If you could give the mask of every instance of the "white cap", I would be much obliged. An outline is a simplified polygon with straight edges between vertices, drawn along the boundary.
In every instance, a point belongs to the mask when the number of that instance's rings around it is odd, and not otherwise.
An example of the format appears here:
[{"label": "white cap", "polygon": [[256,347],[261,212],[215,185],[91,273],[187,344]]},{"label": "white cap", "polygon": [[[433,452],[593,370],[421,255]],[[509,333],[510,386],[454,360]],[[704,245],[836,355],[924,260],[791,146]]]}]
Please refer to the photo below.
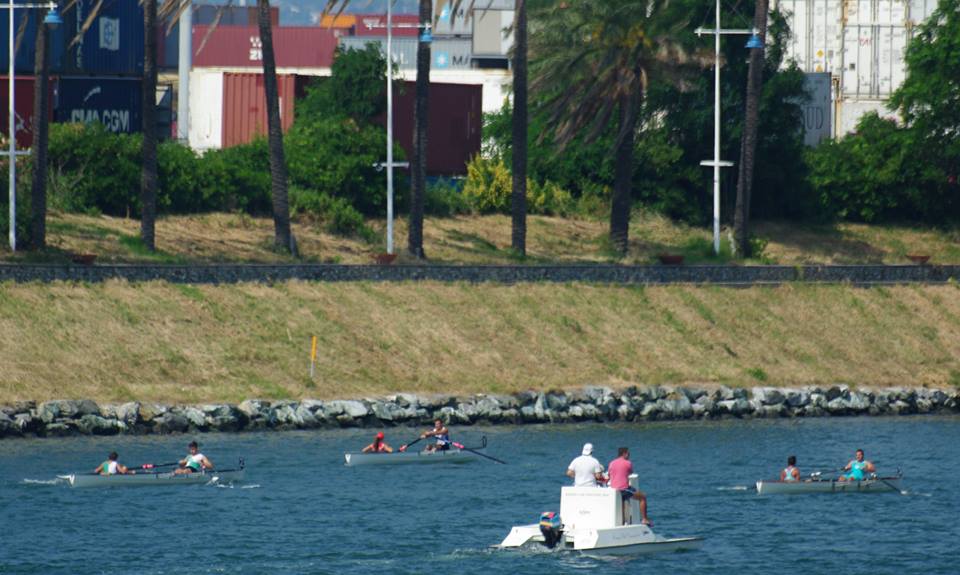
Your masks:
[{"label": "white cap", "polygon": [[591,455],[593,450],[593,445],[590,443],[585,443],[582,450],[582,455]]}]

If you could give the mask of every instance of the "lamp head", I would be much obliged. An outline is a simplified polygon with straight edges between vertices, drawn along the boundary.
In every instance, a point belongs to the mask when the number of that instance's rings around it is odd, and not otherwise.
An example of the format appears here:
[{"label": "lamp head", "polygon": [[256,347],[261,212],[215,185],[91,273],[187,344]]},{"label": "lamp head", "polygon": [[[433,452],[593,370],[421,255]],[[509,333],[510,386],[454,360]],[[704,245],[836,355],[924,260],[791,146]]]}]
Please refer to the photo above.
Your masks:
[{"label": "lamp head", "polygon": [[434,40],[431,31],[431,25],[426,25],[421,33],[418,40],[422,43],[430,43]]},{"label": "lamp head", "polygon": [[54,4],[52,8],[48,12],[45,17],[43,22],[43,24],[52,28],[55,28],[63,24],[63,20],[58,11],[58,7]]},{"label": "lamp head", "polygon": [[764,44],[758,34],[752,34],[746,43],[745,47],[749,49],[754,49],[763,48]]}]

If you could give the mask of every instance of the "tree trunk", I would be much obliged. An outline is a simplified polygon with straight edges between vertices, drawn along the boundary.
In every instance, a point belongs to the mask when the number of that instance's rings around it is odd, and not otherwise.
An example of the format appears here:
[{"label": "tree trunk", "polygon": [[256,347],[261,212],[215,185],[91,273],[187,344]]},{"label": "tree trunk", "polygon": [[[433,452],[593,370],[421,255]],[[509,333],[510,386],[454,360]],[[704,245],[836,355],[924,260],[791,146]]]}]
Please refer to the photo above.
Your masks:
[{"label": "tree trunk", "polygon": [[41,250],[45,248],[45,223],[47,208],[46,188],[47,183],[49,117],[47,113],[49,106],[49,60],[47,43],[48,31],[42,16],[38,16],[35,61],[34,110],[34,129],[32,145],[33,151],[30,234],[30,242],[32,249]]},{"label": "tree trunk", "polygon": [[511,200],[512,222],[512,248],[519,256],[525,256],[526,222],[527,207],[526,196],[527,162],[527,124],[528,120],[527,99],[527,25],[525,0],[515,0],[515,36],[513,67],[512,166],[512,191]]},{"label": "tree trunk", "polygon": [[279,109],[279,100],[274,51],[273,50],[269,0],[258,0],[258,18],[259,30],[262,47],[262,57],[267,111],[268,137],[273,215],[275,227],[275,247],[280,250],[287,251],[296,256],[296,247],[291,233],[287,184],[287,172],[284,153],[282,128]]},{"label": "tree trunk", "polygon": [[[429,79],[431,59],[431,48],[429,43],[418,42],[417,55],[417,69],[414,118],[412,177],[412,190],[408,232],[408,252],[419,260],[427,258],[423,247],[423,232],[424,204],[426,181],[427,141],[429,98]],[[419,21],[422,26],[432,23],[432,0],[419,0]]]},{"label": "tree trunk", "polygon": [[629,237],[629,226],[631,207],[631,200],[634,146],[637,111],[637,101],[628,95],[620,98],[619,114],[620,124],[618,138],[615,149],[615,177],[613,195],[611,205],[610,232],[610,239],[613,249],[621,256],[627,256]]},{"label": "tree trunk", "polygon": [[145,39],[144,76],[142,90],[142,157],[141,180],[141,238],[145,247],[151,251],[155,251],[155,234],[156,202],[158,182],[157,153],[156,96],[157,75],[156,60],[156,38],[157,0],[145,0],[144,5],[144,31]]},{"label": "tree trunk", "polygon": [[[738,172],[737,193],[734,220],[735,251],[742,257],[750,257],[749,230],[750,206],[753,182],[759,118],[759,105],[762,89],[762,79],[764,60],[764,47],[751,49],[750,55],[746,99],[744,127],[741,144],[741,155]],[[757,0],[755,8],[755,24],[760,38],[764,43],[767,26],[767,0]]]}]

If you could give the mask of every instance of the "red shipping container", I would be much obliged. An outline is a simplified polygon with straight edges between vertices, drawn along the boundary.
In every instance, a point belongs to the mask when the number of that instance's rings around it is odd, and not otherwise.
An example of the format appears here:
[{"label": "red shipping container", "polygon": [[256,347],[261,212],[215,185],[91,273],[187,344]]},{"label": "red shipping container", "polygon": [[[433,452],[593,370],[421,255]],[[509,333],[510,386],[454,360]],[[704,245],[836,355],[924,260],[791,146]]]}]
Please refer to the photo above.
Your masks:
[{"label": "red shipping container", "polygon": [[[14,87],[15,91],[16,143],[18,148],[28,148],[32,145],[34,118],[34,94],[35,78],[31,76],[17,76]],[[1,76],[0,81],[0,107],[2,118],[0,122],[0,127],[5,138],[9,133],[9,85],[7,76]],[[53,85],[55,81],[52,77],[49,83],[48,108],[47,117],[52,119],[53,105]]]},{"label": "red shipping container", "polygon": [[[258,28],[254,26],[219,26],[207,37],[209,26],[194,26],[193,31],[193,67],[239,67],[262,68],[262,48]],[[274,27],[272,31],[276,66],[290,68],[329,68],[332,63],[334,51],[337,45],[336,31],[319,27]]]},{"label": "red shipping container", "polygon": [[[466,174],[466,165],[472,157],[480,153],[482,125],[482,85],[430,83],[427,146],[427,174],[435,176],[453,176]],[[415,82],[406,82],[401,94],[395,93],[394,110],[394,136],[411,161],[413,156],[414,109],[416,86]],[[386,125],[385,117],[381,124]]]},{"label": "red shipping container", "polygon": [[[223,103],[222,146],[227,147],[248,143],[259,135],[266,135],[267,129],[266,96],[263,75],[256,73],[225,73],[223,77]],[[294,121],[294,105],[298,88],[297,76],[291,75],[277,75],[282,130],[287,131]]]},{"label": "red shipping container", "polygon": [[[354,27],[354,36],[376,36],[385,38],[387,34],[386,25],[386,14],[365,14],[367,15],[356,15],[356,23]],[[419,18],[417,15],[405,14],[392,14],[393,34],[396,37],[416,37],[419,33]]]}]

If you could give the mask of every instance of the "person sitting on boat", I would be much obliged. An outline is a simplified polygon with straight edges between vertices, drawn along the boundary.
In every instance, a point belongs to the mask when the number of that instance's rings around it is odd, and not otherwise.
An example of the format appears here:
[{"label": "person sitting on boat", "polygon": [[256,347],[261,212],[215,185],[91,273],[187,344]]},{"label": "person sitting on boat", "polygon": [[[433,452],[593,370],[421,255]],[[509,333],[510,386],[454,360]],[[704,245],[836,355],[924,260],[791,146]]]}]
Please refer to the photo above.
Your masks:
[{"label": "person sitting on boat", "polygon": [[384,442],[384,433],[381,431],[376,434],[374,441],[362,450],[363,453],[392,453],[393,449]]},{"label": "person sitting on boat", "polygon": [[117,462],[118,456],[117,452],[114,451],[109,453],[108,459],[99,465],[94,471],[95,474],[104,475],[127,474],[133,474],[136,472]]},{"label": "person sitting on boat", "polygon": [[[629,448],[625,447],[618,447],[618,457],[609,463],[608,467],[609,481],[609,486],[618,490],[623,501],[627,502],[633,499],[638,500],[642,518],[641,524],[650,526],[652,524],[647,515],[647,499],[644,493],[632,487],[629,483],[629,477],[633,472],[633,466],[629,459]],[[626,520],[626,514],[624,514],[624,520]]]},{"label": "person sitting on boat", "polygon": [[849,471],[847,475],[841,474],[838,481],[861,481],[867,478],[867,473],[874,473],[876,470],[874,464],[864,458],[864,450],[858,449],[855,455],[855,459],[850,461],[841,471]]},{"label": "person sitting on boat", "polygon": [[796,456],[792,455],[788,457],[787,463],[787,467],[782,470],[780,476],[780,481],[785,482],[795,482],[800,480],[800,473],[796,465]]},{"label": "person sitting on boat", "polygon": [[434,428],[421,434],[420,438],[423,439],[430,437],[434,437],[436,441],[435,443],[427,446],[425,451],[437,451],[448,450],[451,444],[449,435],[449,431],[442,421],[443,420],[437,419],[434,423]]},{"label": "person sitting on boat", "polygon": [[567,476],[573,478],[575,487],[595,487],[601,484],[605,481],[603,475],[603,467],[596,458],[592,457],[593,447],[592,443],[585,443],[582,450],[582,454],[571,461],[566,471]]},{"label": "person sitting on boat", "polygon": [[200,453],[197,442],[193,441],[188,445],[189,454],[179,462],[180,468],[174,471],[175,474],[181,474],[198,473],[204,470],[211,470],[215,468],[210,460]]}]

